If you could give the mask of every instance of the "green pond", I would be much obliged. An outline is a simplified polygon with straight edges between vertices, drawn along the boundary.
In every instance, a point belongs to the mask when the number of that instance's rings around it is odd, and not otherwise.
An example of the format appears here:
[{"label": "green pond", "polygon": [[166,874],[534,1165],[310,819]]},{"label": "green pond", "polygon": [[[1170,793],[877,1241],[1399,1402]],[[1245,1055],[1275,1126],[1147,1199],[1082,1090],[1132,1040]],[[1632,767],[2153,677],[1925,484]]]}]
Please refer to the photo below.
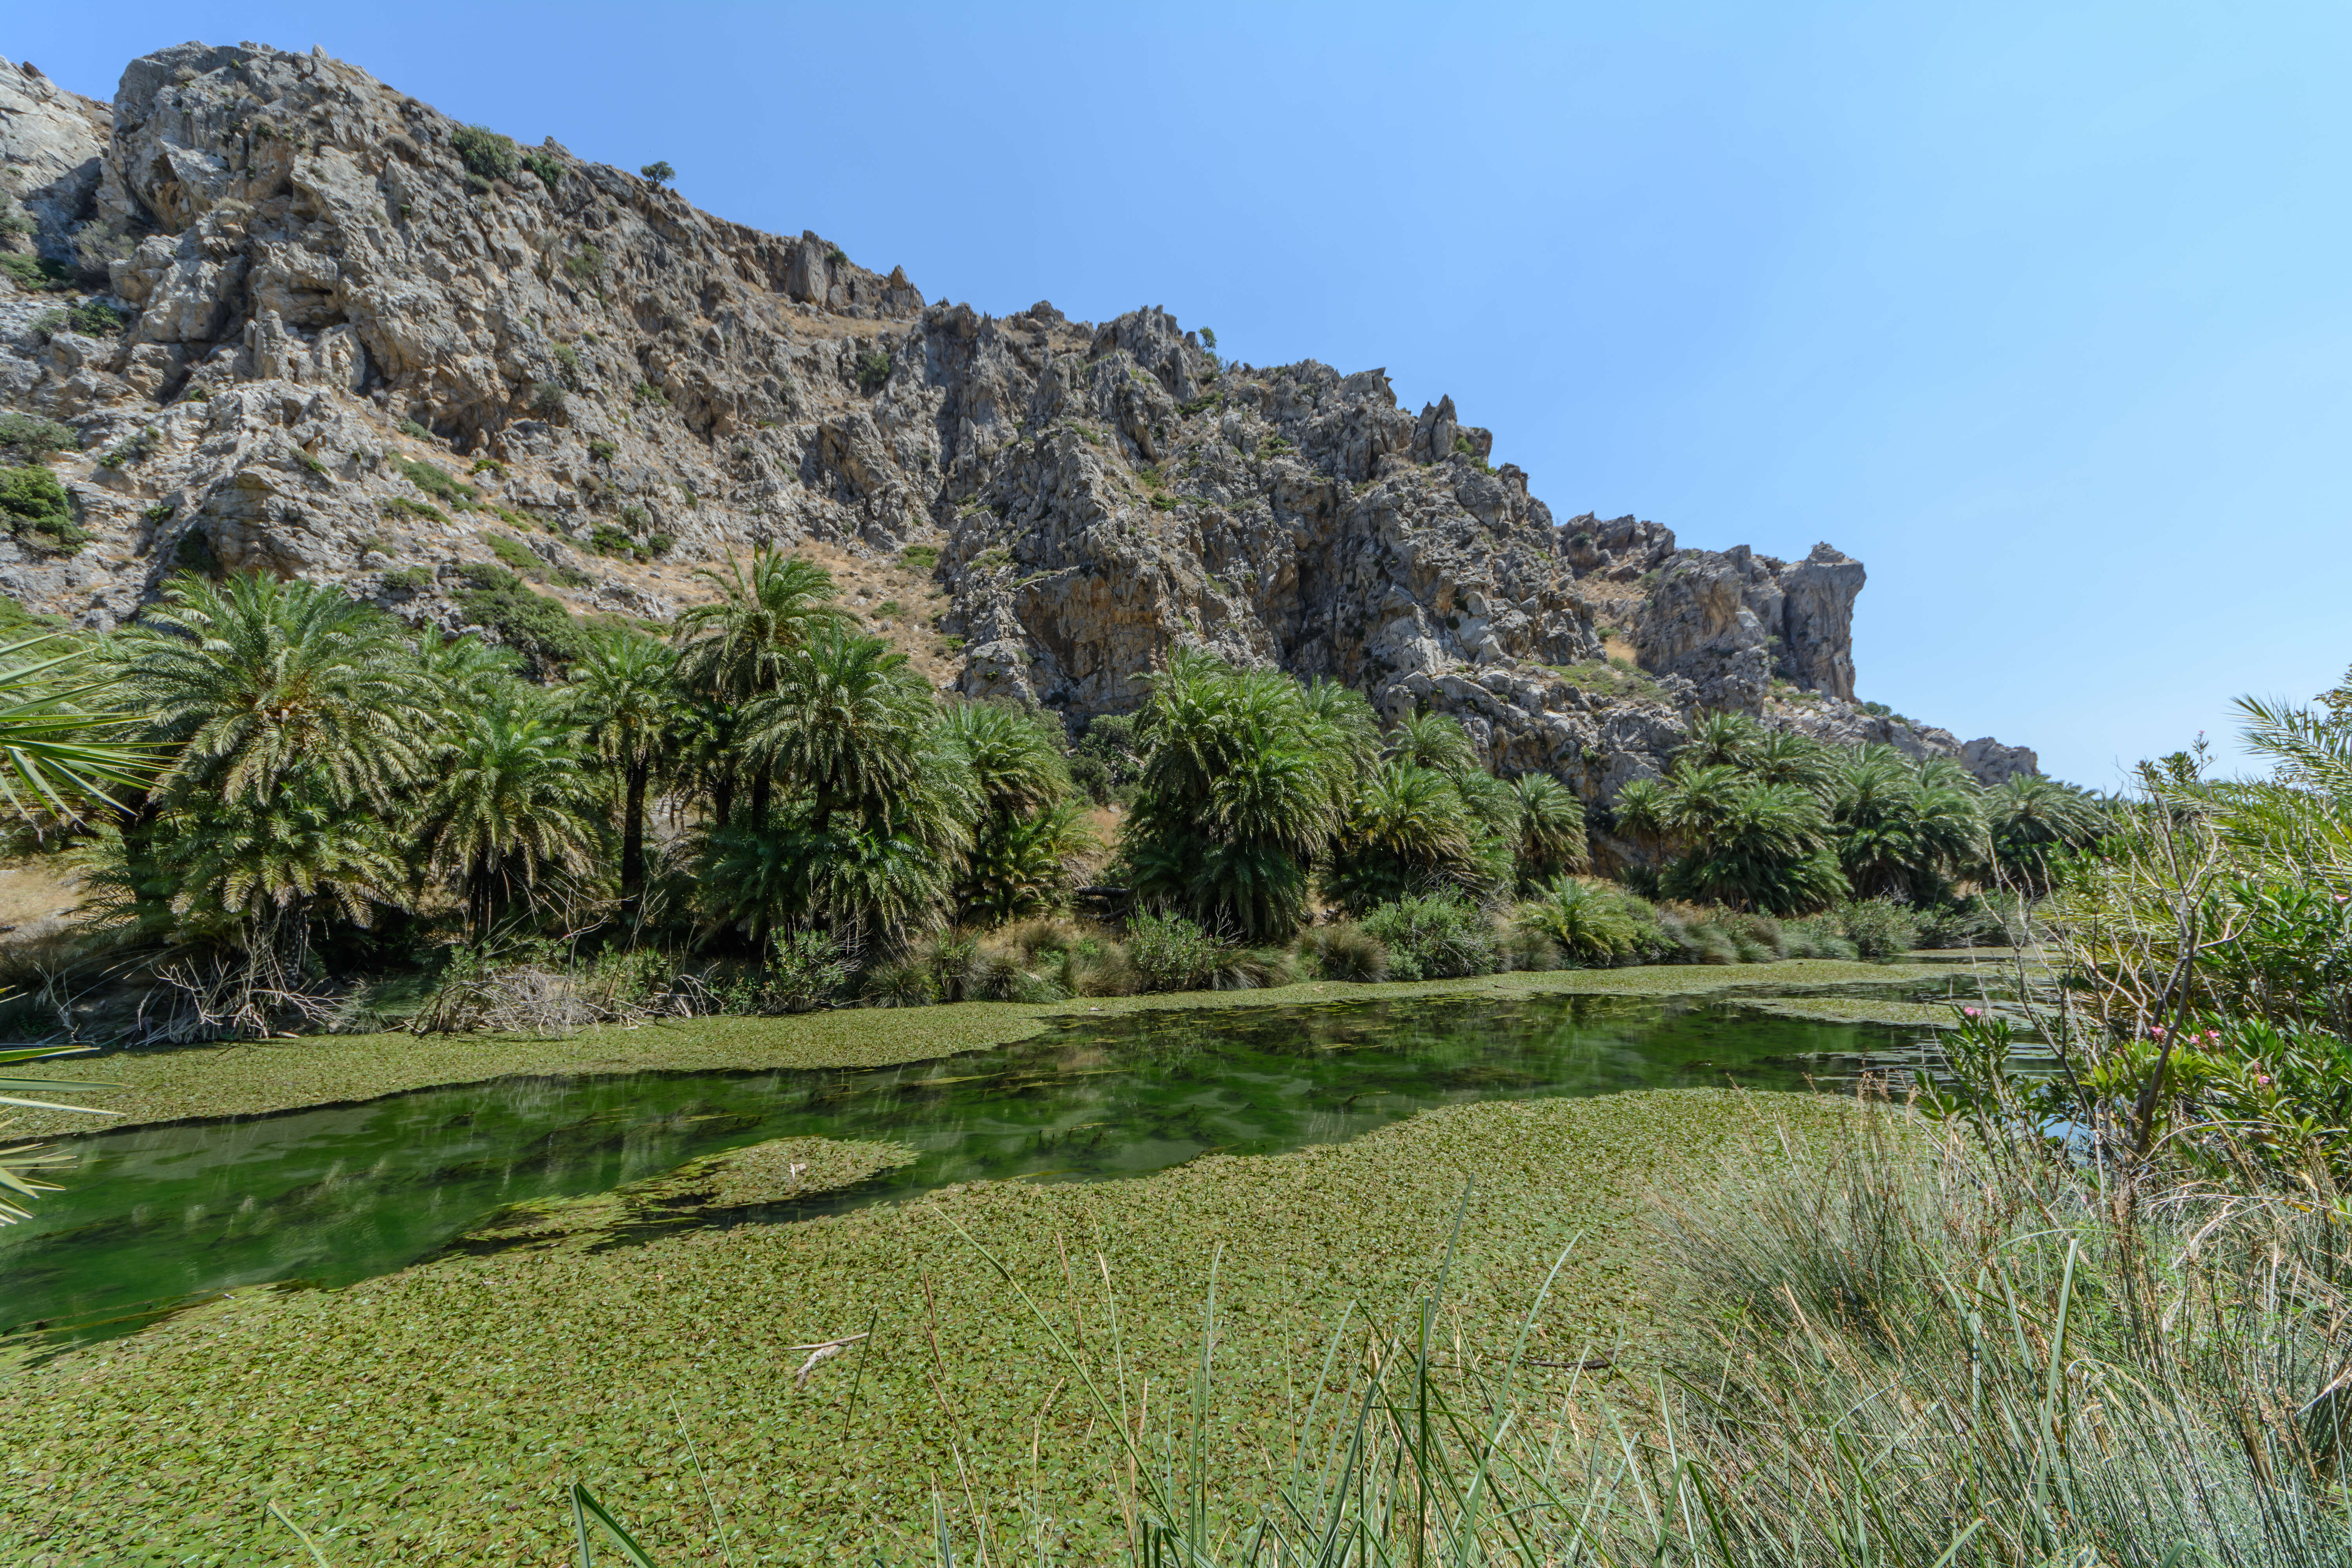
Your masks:
[{"label": "green pond", "polygon": [[231,1288],[282,1281],[336,1287],[398,1268],[450,1246],[507,1204],[605,1191],[730,1147],[791,1135],[898,1140],[921,1158],[852,1189],[723,1215],[721,1223],[774,1223],[979,1179],[1096,1180],[1159,1171],[1208,1152],[1264,1153],[1342,1140],[1432,1107],[1487,1099],[1734,1084],[1762,1089],[1840,1089],[1867,1071],[1902,1075],[1933,1065],[1927,1029],[1779,1017],[1737,999],[1536,996],[1137,1013],[1080,1022],[997,1049],[888,1068],[509,1079],[257,1118],[137,1128],[69,1140],[81,1157],[27,1221],[0,1232],[8,1330],[56,1343],[130,1331],[163,1313]]}]

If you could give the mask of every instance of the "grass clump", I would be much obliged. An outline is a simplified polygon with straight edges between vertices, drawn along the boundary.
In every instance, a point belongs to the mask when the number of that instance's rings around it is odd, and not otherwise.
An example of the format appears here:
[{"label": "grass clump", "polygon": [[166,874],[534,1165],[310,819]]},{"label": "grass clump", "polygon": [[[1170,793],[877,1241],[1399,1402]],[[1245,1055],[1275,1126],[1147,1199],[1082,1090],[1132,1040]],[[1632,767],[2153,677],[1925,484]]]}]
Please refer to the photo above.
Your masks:
[{"label": "grass clump", "polygon": [[1390,978],[1403,981],[1451,978],[1493,973],[1499,967],[1493,927],[1486,916],[1466,900],[1454,894],[1439,893],[1406,897],[1378,905],[1364,915],[1360,923],[1362,933],[1381,943],[1388,952]]},{"label": "grass clump", "polygon": [[26,291],[57,293],[72,291],[76,284],[76,276],[72,268],[47,258],[15,253],[0,253],[0,273]]},{"label": "grass clump", "polygon": [[940,550],[935,545],[917,544],[905,547],[901,552],[901,560],[911,571],[927,574],[935,570],[939,563]]},{"label": "grass clump", "polygon": [[394,455],[391,459],[393,468],[421,491],[438,500],[454,510],[463,512],[477,510],[481,493],[477,488],[457,479],[437,465]]}]

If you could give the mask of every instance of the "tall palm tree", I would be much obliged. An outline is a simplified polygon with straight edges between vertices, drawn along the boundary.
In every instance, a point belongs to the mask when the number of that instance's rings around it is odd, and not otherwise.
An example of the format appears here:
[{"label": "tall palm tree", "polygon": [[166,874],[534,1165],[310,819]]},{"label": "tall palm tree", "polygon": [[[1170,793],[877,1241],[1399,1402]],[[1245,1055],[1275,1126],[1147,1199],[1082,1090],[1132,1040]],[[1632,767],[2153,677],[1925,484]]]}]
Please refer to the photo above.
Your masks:
[{"label": "tall palm tree", "polygon": [[811,799],[811,826],[822,833],[837,811],[887,816],[888,803],[911,790],[925,756],[936,712],[935,698],[904,657],[880,640],[834,626],[783,657],[774,690],[746,704],[741,713],[737,746],[765,777]]},{"label": "tall palm tree", "polygon": [[131,705],[143,716],[142,738],[169,745],[173,752],[152,788],[168,804],[194,796],[264,803],[299,771],[339,806],[362,800],[383,805],[422,763],[425,691],[399,623],[351,599],[338,587],[247,574],[219,584],[183,573],[160,601],[116,638],[107,661]]},{"label": "tall palm tree", "polygon": [[1591,861],[1581,801],[1555,776],[1548,773],[1524,773],[1511,783],[1517,811],[1517,858],[1522,891],[1552,880],[1563,873],[1586,869]]},{"label": "tall palm tree", "polygon": [[730,820],[744,768],[751,769],[751,824],[756,828],[764,819],[774,790],[772,777],[739,752],[731,722],[737,710],[779,690],[792,658],[815,637],[843,626],[843,612],[832,603],[838,590],[829,572],[810,560],[763,547],[755,551],[749,565],[731,556],[724,573],[703,568],[698,575],[719,590],[716,600],[690,607],[679,616],[675,630],[679,685],[706,704],[710,747],[706,773],[717,821]]},{"label": "tall palm tree", "polygon": [[762,548],[756,551],[747,570],[741,560],[731,557],[724,573],[704,569],[697,574],[719,590],[717,600],[689,607],[677,618],[678,677],[686,688],[739,704],[775,690],[782,678],[785,658],[817,634],[839,624],[843,613],[831,603],[838,591],[829,572],[806,558]]},{"label": "tall palm tree", "polygon": [[975,785],[992,810],[1024,811],[1049,805],[1066,795],[1071,788],[1067,760],[1036,716],[1001,702],[963,702],[948,705],[940,720],[946,735],[962,749],[969,760]]},{"label": "tall palm tree", "polygon": [[620,895],[625,910],[635,910],[642,896],[645,879],[645,818],[647,790],[666,754],[681,705],[676,679],[676,657],[666,647],[635,631],[618,629],[594,640],[571,670],[572,699],[592,746],[620,779]]},{"label": "tall palm tree", "polygon": [[1145,749],[1134,806],[1124,837],[1121,856],[1131,885],[1143,899],[1180,901],[1202,922],[1251,937],[1286,936],[1305,916],[1307,868],[1326,849],[1342,821],[1355,766],[1349,725],[1328,697],[1311,703],[1297,681],[1277,671],[1236,669],[1197,649],[1181,647],[1151,682],[1151,696],[1137,720],[1136,737]]},{"label": "tall palm tree", "polygon": [[1983,799],[1989,858],[1996,869],[2027,892],[2047,891],[2064,854],[2094,844],[2105,828],[2106,814],[2087,792],[2040,774],[2019,774],[1987,791]]},{"label": "tall palm tree", "polygon": [[1073,861],[1099,844],[1073,793],[1069,770],[1050,720],[1003,703],[961,703],[948,706],[940,721],[940,734],[964,753],[982,808],[954,897],[958,911],[1000,921],[1049,911],[1066,903]]},{"label": "tall palm tree", "polygon": [[1411,751],[1400,750],[1360,782],[1344,826],[1337,837],[1323,877],[1327,893],[1351,913],[1360,914],[1381,903],[1447,887],[1482,883],[1486,866],[1476,852],[1483,836],[1454,780],[1441,769],[1416,762]]},{"label": "tall palm tree", "polygon": [[1784,914],[1819,907],[1843,894],[1845,883],[1829,847],[1830,826],[1818,798],[1797,785],[1759,782],[1730,763],[1678,768],[1664,795],[1663,826],[1684,852],[1667,872],[1663,885],[1672,894]]},{"label": "tall palm tree", "polygon": [[1840,860],[1853,889],[1864,896],[1898,894],[1924,900],[1942,891],[1947,878],[1979,858],[1983,848],[1983,822],[1977,786],[1965,772],[1941,759],[1916,764],[1888,746],[1868,746],[1856,752],[1842,773],[1831,808]]},{"label": "tall palm tree", "polygon": [[541,701],[517,691],[458,719],[444,752],[436,761],[437,775],[419,804],[414,826],[427,874],[446,879],[465,900],[469,930],[477,939],[487,935],[499,910],[518,898],[536,899],[551,877],[585,872],[594,864],[604,811],[581,751],[579,733]]},{"label": "tall palm tree", "polygon": [[1753,762],[1767,735],[1762,724],[1748,715],[1726,710],[1703,714],[1691,727],[1686,741],[1675,755],[1675,763],[1692,768],[1726,764],[1745,769]]}]

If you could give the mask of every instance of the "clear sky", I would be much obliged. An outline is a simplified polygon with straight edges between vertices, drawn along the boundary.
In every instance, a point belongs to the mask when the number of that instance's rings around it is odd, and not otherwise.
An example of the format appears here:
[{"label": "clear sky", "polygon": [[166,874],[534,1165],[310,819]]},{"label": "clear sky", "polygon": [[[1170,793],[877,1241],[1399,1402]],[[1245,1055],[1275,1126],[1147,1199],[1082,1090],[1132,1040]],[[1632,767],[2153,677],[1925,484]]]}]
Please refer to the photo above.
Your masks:
[{"label": "clear sky", "polygon": [[404,4],[373,7],[117,0],[99,27],[77,6],[26,6],[0,26],[0,51],[104,99],[130,56],[190,37],[325,48],[456,116],[628,167],[666,158],[698,205],[768,230],[816,229],[868,267],[902,265],[923,291],[1003,314],[1047,298],[1076,318],[1161,304],[1245,361],[1385,367],[1411,406],[1448,392],[1559,516],[1633,512],[1671,525],[1685,544],[1798,554],[1826,539],[1869,565],[1855,631],[1861,694],[1958,733],[2035,745],[2048,772],[2108,787],[2125,764],[2209,731],[2226,742],[2236,693],[2309,697],[2352,664],[2352,266],[2350,8],[2338,5],[793,5]]}]

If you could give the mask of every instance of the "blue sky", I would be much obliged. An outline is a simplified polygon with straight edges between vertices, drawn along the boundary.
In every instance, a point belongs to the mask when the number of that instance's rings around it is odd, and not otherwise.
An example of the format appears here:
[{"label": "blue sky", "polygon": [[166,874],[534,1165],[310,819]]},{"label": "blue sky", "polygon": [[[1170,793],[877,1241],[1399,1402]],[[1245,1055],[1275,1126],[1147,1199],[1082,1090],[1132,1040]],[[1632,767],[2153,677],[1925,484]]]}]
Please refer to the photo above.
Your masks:
[{"label": "blue sky", "polygon": [[698,205],[760,228],[820,231],[869,267],[902,264],[922,289],[1002,314],[1047,298],[1076,318],[1160,303],[1244,360],[1384,366],[1411,406],[1448,392],[1559,516],[1633,512],[1668,523],[1685,543],[1799,554],[1826,539],[1869,564],[1856,629],[1861,693],[1929,722],[2038,747],[2047,770],[2094,785],[2206,730],[2226,743],[2236,693],[2308,697],[2352,665],[2352,266],[2347,266],[2352,10],[2337,5],[1217,6],[402,5],[367,8],[127,1],[97,29],[74,7],[26,8],[0,29],[0,51],[103,98],[131,55],[189,37],[324,47],[453,114],[628,167],[665,157]]}]

